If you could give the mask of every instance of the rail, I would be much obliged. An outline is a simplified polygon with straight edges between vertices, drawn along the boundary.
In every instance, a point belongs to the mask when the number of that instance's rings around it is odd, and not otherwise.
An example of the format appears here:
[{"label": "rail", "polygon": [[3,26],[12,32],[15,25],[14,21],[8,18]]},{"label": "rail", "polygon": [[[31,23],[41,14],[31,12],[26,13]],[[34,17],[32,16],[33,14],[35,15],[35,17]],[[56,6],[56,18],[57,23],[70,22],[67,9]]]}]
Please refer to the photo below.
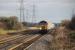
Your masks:
[{"label": "rail", "polygon": [[24,39],[24,42],[17,45],[9,49],[10,50],[21,50],[27,47],[38,39],[43,35],[37,34],[39,35],[35,35],[26,39],[25,41]]}]

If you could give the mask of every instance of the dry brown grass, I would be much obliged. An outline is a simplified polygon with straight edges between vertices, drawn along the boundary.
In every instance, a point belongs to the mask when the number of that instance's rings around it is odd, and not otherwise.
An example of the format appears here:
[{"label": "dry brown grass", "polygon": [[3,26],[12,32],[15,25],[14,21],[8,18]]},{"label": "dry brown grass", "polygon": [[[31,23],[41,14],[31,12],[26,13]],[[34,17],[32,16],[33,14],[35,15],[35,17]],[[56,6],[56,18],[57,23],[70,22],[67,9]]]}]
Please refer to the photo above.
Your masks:
[{"label": "dry brown grass", "polygon": [[9,33],[21,31],[22,30],[6,30],[1,28],[0,31],[0,35],[7,35],[7,33]]},{"label": "dry brown grass", "polygon": [[72,49],[71,46],[70,39],[68,35],[69,32],[71,32],[64,27],[60,27],[56,29],[52,32],[54,38],[53,39],[52,44],[51,42],[51,47],[49,47],[53,49],[51,50],[71,50]]},{"label": "dry brown grass", "polygon": [[3,33],[3,35],[7,34],[7,31],[3,30],[5,29],[0,29],[0,35],[2,35]]}]

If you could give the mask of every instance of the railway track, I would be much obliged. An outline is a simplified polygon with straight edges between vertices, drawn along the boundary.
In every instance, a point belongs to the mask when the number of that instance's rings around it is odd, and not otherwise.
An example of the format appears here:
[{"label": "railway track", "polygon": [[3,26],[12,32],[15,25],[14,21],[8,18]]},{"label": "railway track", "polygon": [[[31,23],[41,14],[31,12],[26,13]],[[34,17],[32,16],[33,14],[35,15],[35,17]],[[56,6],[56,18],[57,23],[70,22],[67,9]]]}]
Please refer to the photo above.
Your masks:
[{"label": "railway track", "polygon": [[14,36],[3,39],[0,40],[0,50],[22,50],[29,46],[31,44],[42,36],[43,35],[37,34],[36,35],[37,31],[36,32],[34,31],[30,32],[35,34],[28,34],[26,33],[25,35],[21,34],[15,35]]},{"label": "railway track", "polygon": [[43,35],[37,34],[35,35],[34,35],[31,37],[27,38],[21,43],[9,49],[10,50],[24,50],[26,48],[38,39]]},{"label": "railway track", "polygon": [[53,36],[49,34],[47,34],[43,36],[39,39],[24,49],[22,50],[50,50],[50,43],[52,42],[53,38]]},{"label": "railway track", "polygon": [[3,40],[1,44],[0,42],[0,50],[7,50],[12,47],[20,43],[22,43],[25,38],[32,36],[33,35],[27,35],[29,34],[25,35],[18,35],[14,37],[9,39],[9,37],[7,40]]},{"label": "railway track", "polygon": [[[51,31],[49,29],[48,33],[43,35],[43,36],[41,35],[38,40],[37,40],[33,43],[32,43],[26,47],[23,48],[23,50],[28,50],[35,42],[40,40],[41,39],[42,40],[40,37],[44,38],[44,36],[49,34],[50,34]],[[51,37],[49,36],[45,38]],[[47,40],[49,40],[48,38]]]},{"label": "railway track", "polygon": [[11,37],[5,38],[0,40],[0,44],[3,43],[5,42],[3,41],[8,41],[12,39],[12,38],[16,38],[16,37],[21,35],[16,35]]}]

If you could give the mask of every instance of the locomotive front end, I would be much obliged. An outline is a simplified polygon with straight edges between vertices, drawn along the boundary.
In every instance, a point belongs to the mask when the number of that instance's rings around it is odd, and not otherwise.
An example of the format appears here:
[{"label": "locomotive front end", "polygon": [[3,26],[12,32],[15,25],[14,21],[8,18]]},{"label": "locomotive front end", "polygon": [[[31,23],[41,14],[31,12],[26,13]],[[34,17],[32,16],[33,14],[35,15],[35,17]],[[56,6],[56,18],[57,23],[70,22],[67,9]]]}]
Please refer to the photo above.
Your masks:
[{"label": "locomotive front end", "polygon": [[48,23],[46,21],[42,21],[40,22],[39,23],[40,27],[40,31],[38,31],[42,34],[46,34],[48,32],[48,28],[46,27],[48,27]]}]

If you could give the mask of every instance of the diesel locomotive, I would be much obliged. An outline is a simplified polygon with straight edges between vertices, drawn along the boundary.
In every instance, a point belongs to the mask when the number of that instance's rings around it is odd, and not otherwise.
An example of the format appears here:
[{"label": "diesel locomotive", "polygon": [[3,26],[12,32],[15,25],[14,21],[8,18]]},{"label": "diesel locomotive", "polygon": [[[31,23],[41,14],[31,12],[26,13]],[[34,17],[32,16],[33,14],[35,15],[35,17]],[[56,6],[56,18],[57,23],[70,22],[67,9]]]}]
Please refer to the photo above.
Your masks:
[{"label": "diesel locomotive", "polygon": [[40,29],[39,33],[44,34],[46,34],[48,32],[48,28],[46,27],[48,27],[48,23],[46,21],[43,21],[39,22]]}]

